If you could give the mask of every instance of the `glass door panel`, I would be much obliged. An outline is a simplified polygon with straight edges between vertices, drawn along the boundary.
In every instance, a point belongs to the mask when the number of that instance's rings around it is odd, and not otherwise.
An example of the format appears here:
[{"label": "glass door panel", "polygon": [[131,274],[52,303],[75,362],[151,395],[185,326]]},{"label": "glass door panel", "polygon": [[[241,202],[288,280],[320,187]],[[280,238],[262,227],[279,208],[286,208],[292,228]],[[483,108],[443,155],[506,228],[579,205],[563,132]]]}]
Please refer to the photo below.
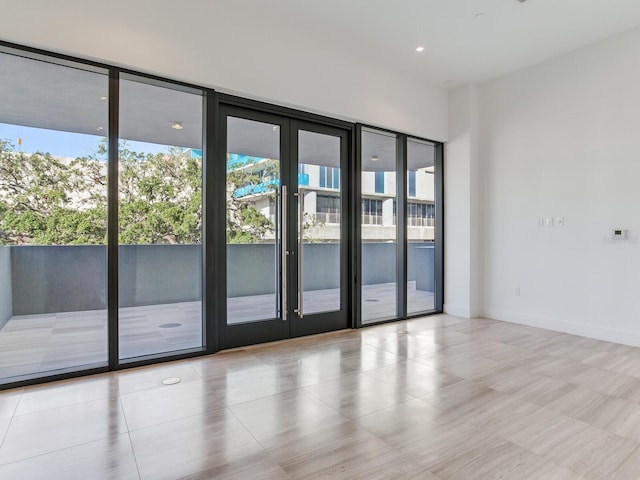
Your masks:
[{"label": "glass door panel", "polygon": [[341,175],[341,137],[302,130],[298,130],[298,137],[298,275],[299,309],[300,316],[340,310],[341,302],[341,278],[342,202]]},{"label": "glass door panel", "polygon": [[[334,330],[347,327],[346,294],[347,277],[345,240],[347,223],[343,216],[347,197],[342,174],[345,170],[348,151],[348,130],[229,105],[222,105],[219,134],[224,144],[219,153],[219,161],[225,161],[226,188],[224,195],[226,218],[226,317],[221,322],[221,345],[226,348]],[[218,193],[218,201],[222,200],[223,191]]]},{"label": "glass door panel", "polygon": [[396,135],[369,129],[363,129],[361,138],[362,148],[361,169],[361,197],[362,219],[361,231],[362,245],[362,298],[361,307],[363,324],[397,317],[397,223],[396,219],[397,141]]},{"label": "glass door panel", "polygon": [[434,310],[435,276],[435,148],[433,144],[412,139],[407,140],[407,219],[407,314],[410,315]]},{"label": "glass door panel", "polygon": [[280,219],[281,215],[280,174],[280,125],[250,119],[227,116],[226,179],[227,325],[274,319],[280,317]]}]

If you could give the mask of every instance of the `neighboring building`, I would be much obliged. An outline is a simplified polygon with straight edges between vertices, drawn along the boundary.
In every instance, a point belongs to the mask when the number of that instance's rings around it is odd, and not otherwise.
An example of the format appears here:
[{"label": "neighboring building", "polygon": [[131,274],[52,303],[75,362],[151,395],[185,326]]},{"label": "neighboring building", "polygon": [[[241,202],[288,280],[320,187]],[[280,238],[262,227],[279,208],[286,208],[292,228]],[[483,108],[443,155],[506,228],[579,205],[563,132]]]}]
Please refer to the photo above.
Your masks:
[{"label": "neighboring building", "polygon": [[[298,186],[304,193],[304,210],[307,229],[306,237],[315,241],[333,241],[339,238],[341,217],[340,200],[341,176],[338,168],[308,164],[300,164],[298,174]],[[391,241],[395,239],[396,225],[396,173],[387,171],[364,171],[362,175],[362,197],[361,204],[363,241]],[[270,160],[234,154],[228,154],[228,172],[249,169],[258,182],[233,187],[233,197],[242,201],[249,202],[266,217],[275,223],[276,213],[275,197],[272,193],[279,185],[279,178],[277,172],[267,171]],[[434,188],[434,167],[408,171],[408,241],[433,241],[435,221]]]}]

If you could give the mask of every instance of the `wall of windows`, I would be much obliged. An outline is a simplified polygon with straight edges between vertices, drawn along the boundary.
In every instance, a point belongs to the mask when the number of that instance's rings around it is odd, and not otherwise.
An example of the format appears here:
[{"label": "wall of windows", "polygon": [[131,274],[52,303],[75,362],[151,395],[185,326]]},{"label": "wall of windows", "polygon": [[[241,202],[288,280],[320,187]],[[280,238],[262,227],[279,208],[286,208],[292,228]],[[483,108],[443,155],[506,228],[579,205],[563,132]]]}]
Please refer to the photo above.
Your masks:
[{"label": "wall of windows", "polygon": [[[213,91],[80,60],[70,59],[0,43],[0,348],[0,387],[108,370],[218,351],[222,329],[283,315],[282,281],[299,283],[309,321],[315,314],[320,325],[336,312],[356,320],[352,326],[440,310],[441,259],[438,253],[439,232],[438,163],[440,145],[292,110],[272,109],[269,105],[222,95],[214,98]],[[225,102],[243,109],[249,102],[256,112],[251,129],[236,122],[249,121],[229,114],[225,131],[227,151],[213,140],[222,123],[210,113]],[[243,300],[248,278],[238,271],[269,271],[269,288],[259,293],[267,309],[248,308]],[[300,245],[287,249],[287,256],[304,252],[306,269],[289,261],[287,279],[276,266],[286,257],[281,243],[286,230],[292,245],[294,236]],[[289,194],[288,222],[284,222],[281,186],[283,177],[299,191]],[[351,179],[351,147],[359,140],[358,182]],[[225,250],[229,257],[221,270],[217,262]],[[305,332],[305,319],[300,318],[296,331]],[[358,292],[342,287],[357,282]],[[265,341],[250,335],[245,342]],[[253,275],[252,286],[265,276]],[[345,240],[359,238],[357,247]],[[289,298],[290,314],[297,310]]]},{"label": "wall of windows", "polygon": [[0,275],[0,384],[9,385],[41,378],[55,378],[79,372],[112,369],[128,362],[203,350],[202,294],[203,192],[203,90],[132,75],[107,67],[62,59],[2,46],[0,50]]}]

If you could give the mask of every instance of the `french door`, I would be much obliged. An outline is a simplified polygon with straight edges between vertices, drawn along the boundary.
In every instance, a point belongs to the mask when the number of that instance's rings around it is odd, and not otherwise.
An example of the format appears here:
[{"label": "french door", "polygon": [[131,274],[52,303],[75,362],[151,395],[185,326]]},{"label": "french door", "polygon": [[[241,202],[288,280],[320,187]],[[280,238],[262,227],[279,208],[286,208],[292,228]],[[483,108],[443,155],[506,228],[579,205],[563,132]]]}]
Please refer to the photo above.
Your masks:
[{"label": "french door", "polygon": [[219,141],[223,143],[226,166],[225,199],[226,231],[226,303],[223,324],[219,327],[221,348],[226,348],[340,329],[348,327],[347,296],[348,291],[347,194],[347,167],[349,130],[224,104],[219,111]]}]

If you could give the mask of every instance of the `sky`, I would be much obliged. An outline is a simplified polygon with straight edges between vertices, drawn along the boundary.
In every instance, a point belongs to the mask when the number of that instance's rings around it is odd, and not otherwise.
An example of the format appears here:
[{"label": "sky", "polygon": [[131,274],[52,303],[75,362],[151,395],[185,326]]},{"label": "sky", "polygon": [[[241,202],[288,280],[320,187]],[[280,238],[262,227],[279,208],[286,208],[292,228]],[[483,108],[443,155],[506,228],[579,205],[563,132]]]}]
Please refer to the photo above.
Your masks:
[{"label": "sky", "polygon": [[[37,151],[51,154],[58,157],[74,158],[93,155],[97,155],[97,150],[100,142],[104,137],[93,135],[65,132],[0,123],[0,139],[9,141],[16,149],[26,153],[33,153]],[[142,142],[127,141],[127,146],[130,150],[153,154],[167,151],[168,146]],[[18,146],[18,138],[22,138],[22,145]]]}]

